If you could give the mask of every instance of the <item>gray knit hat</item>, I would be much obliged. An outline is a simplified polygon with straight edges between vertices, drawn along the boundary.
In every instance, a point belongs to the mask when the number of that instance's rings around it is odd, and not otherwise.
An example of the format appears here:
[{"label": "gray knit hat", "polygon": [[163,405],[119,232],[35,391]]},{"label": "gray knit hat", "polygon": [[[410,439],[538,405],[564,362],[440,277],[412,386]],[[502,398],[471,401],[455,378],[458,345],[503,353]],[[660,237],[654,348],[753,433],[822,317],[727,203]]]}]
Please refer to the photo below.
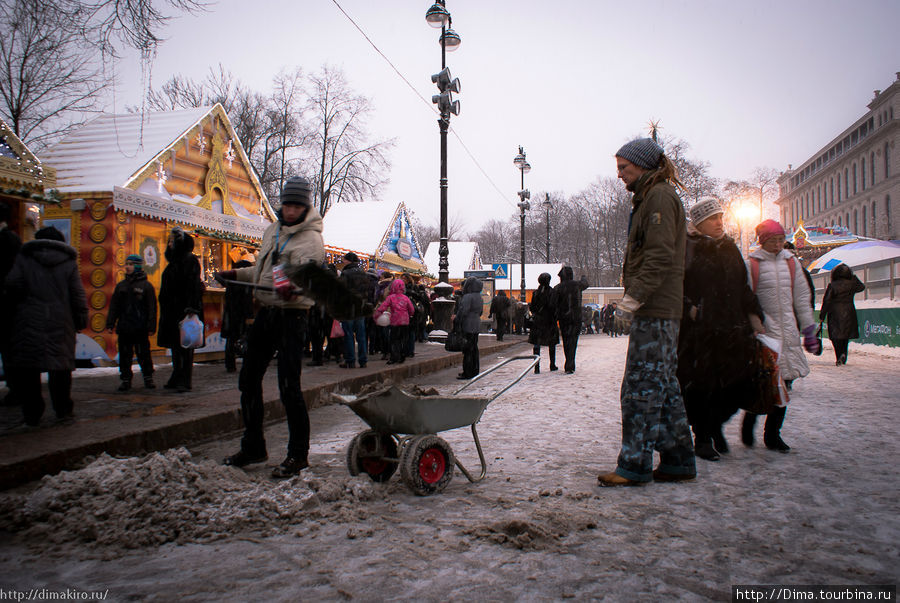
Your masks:
[{"label": "gray knit hat", "polygon": [[724,213],[722,206],[716,198],[708,196],[702,198],[695,204],[691,207],[689,212],[691,221],[695,226],[699,224],[711,216]]},{"label": "gray knit hat", "polygon": [[287,179],[281,192],[280,199],[282,205],[287,204],[297,204],[307,206],[311,206],[311,187],[309,182],[306,178],[298,176],[294,176]]},{"label": "gray knit hat", "polygon": [[650,138],[632,140],[624,145],[616,152],[615,156],[623,158],[640,167],[646,169],[654,169],[658,167],[660,159],[664,151],[660,145]]}]

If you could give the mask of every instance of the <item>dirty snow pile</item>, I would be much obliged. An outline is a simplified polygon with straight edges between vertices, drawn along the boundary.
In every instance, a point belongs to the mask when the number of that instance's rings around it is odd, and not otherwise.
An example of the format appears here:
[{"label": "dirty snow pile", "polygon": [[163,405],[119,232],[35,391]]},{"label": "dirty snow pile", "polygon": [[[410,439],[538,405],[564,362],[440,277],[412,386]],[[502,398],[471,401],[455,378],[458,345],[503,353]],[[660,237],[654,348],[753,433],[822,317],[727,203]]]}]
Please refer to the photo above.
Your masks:
[{"label": "dirty snow pile", "polygon": [[322,480],[313,476],[301,475],[285,481],[261,480],[233,467],[222,466],[210,461],[195,462],[187,449],[180,448],[141,457],[114,458],[104,454],[82,469],[44,477],[35,491],[22,495],[0,495],[0,531],[21,532],[28,540],[43,539],[58,543],[71,541],[126,548],[136,548],[174,542],[207,541],[246,531],[269,532],[274,528],[321,516],[337,519],[358,501],[372,499],[376,494],[369,479]]}]

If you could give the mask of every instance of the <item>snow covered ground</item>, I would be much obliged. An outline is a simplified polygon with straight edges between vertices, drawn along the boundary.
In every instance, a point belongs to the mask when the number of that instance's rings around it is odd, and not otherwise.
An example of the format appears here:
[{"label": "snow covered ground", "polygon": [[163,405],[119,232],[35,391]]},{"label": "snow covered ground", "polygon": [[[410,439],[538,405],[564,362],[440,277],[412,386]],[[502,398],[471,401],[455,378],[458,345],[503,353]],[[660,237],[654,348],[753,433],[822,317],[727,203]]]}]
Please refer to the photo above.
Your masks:
[{"label": "snow covered ground", "polygon": [[[228,438],[183,451],[137,459],[99,459],[94,465],[0,496],[0,589],[108,590],[108,600],[193,601],[246,600],[540,600],[604,598],[612,601],[729,600],[732,584],[897,584],[900,573],[900,536],[897,423],[900,418],[900,355],[896,349],[851,345],[848,365],[836,368],[829,342],[822,357],[809,356],[811,375],[796,383],[782,434],[793,450],[785,455],[739,443],[737,416],[725,430],[733,451],[716,464],[699,460],[697,481],[619,489],[598,489],[595,476],[614,467],[620,436],[619,391],[627,339],[594,335],[581,337],[576,375],[547,372],[531,376],[489,405],[477,429],[489,463],[485,481],[470,485],[458,471],[443,494],[415,497],[395,476],[384,485],[347,475],[344,448],[366,425],[343,405],[313,410],[312,468],[288,483],[269,480],[268,469],[281,460],[287,432],[283,424],[267,427],[270,461],[246,472],[217,465],[221,458],[237,449],[238,438]],[[471,432],[466,428],[441,433],[470,471],[478,466]],[[459,385],[456,368],[414,380],[447,392]],[[491,383],[505,383],[509,371]]]}]

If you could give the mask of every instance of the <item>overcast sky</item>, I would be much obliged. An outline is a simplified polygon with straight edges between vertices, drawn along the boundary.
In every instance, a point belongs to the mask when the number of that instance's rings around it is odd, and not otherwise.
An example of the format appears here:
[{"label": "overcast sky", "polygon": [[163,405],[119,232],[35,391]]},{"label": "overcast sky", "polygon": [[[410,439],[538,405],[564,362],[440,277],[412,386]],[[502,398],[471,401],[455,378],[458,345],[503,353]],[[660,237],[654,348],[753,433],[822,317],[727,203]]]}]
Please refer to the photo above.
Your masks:
[{"label": "overcast sky", "polygon": [[[511,162],[522,144],[533,169],[525,178],[526,189],[571,195],[598,178],[615,176],[613,155],[620,145],[646,130],[649,119],[659,120],[663,134],[688,141],[692,159],[710,162],[713,176],[735,179],[748,177],[756,166],[784,169],[801,163],[866,112],[874,90],[888,88],[900,70],[900,0],[756,0],[644,0],[637,2],[594,0],[446,0],[462,45],[446,57],[453,76],[461,80],[461,114],[450,123],[475,161],[451,133],[449,140],[449,213],[472,232],[489,219],[515,214],[520,173]],[[377,53],[332,0],[218,0],[207,13],[173,19],[152,69],[152,82],[158,86],[177,73],[200,80],[219,62],[253,89],[268,93],[273,75],[298,66],[311,73],[325,63],[341,67],[355,91],[371,97],[375,110],[369,125],[374,137],[396,138],[389,184],[381,194],[384,200],[405,202],[424,222],[437,224],[439,213],[439,132],[430,97],[436,90],[429,77],[440,70],[439,32],[424,22],[429,0],[336,0],[416,89],[412,90]],[[141,79],[137,61],[125,59],[117,65],[116,110],[140,103]]]}]

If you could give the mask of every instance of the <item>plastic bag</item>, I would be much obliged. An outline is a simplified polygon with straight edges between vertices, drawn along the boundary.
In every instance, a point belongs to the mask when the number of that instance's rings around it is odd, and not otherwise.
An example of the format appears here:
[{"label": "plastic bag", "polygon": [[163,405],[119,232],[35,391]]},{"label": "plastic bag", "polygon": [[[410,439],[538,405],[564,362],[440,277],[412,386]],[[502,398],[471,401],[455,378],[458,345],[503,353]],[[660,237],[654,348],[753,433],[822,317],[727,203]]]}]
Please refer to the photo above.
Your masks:
[{"label": "plastic bag", "polygon": [[375,321],[377,325],[382,327],[386,327],[390,326],[391,314],[389,310],[387,310],[377,317]]},{"label": "plastic bag", "polygon": [[189,313],[186,317],[179,322],[180,338],[181,347],[188,349],[196,349],[204,346],[204,324],[195,313]]},{"label": "plastic bag", "polygon": [[789,396],[781,376],[778,364],[778,358],[781,351],[781,341],[764,334],[757,334],[759,344],[757,352],[755,381],[756,391],[750,402],[743,409],[756,414],[767,414],[777,407],[785,407],[789,400]]},{"label": "plastic bag", "polygon": [[333,322],[329,337],[329,338],[334,339],[344,337],[344,332],[339,321],[335,319]]}]

